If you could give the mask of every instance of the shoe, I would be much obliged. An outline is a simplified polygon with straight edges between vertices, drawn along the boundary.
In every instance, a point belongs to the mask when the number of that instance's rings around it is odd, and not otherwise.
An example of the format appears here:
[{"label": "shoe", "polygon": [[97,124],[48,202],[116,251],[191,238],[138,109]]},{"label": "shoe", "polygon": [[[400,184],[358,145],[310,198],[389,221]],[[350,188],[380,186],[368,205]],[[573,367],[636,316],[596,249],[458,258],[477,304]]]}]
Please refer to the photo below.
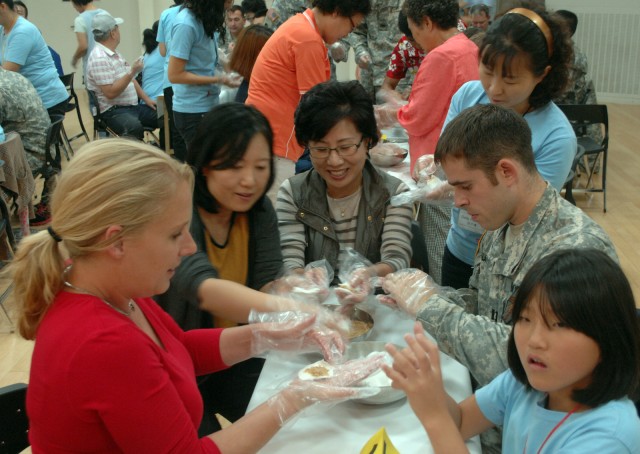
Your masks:
[{"label": "shoe", "polygon": [[51,219],[51,215],[49,205],[43,202],[41,202],[34,207],[35,214],[34,218],[30,219],[30,226],[40,226],[45,225],[49,223]]}]

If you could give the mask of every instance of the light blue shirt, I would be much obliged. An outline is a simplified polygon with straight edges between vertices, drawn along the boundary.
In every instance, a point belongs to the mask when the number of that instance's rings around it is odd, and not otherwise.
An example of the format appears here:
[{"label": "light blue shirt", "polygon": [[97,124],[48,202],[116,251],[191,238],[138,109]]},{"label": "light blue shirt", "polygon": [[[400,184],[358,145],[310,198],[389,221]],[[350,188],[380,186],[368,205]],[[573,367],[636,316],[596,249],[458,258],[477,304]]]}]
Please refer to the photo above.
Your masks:
[{"label": "light blue shirt", "polygon": [[[568,175],[577,150],[577,140],[572,127],[564,114],[552,101],[547,104],[523,116],[532,131],[532,146],[536,165],[541,176],[560,192]],[[454,256],[472,266],[479,238],[484,230],[481,226],[473,221],[464,209],[452,208],[451,225],[446,241],[447,247]],[[464,109],[480,104],[489,104],[490,101],[484,90],[480,81],[471,81],[464,84],[453,96],[443,128]]]},{"label": "light blue shirt", "polygon": [[157,97],[163,93],[164,62],[164,58],[160,54],[158,47],[149,54],[145,54],[143,59],[144,61],[144,66],[142,72],[142,90],[154,101],[156,101]]},{"label": "light blue shirt", "polygon": [[1,125],[0,126],[0,142],[4,142],[6,139],[6,137],[3,129]]},{"label": "light blue shirt", "polygon": [[156,39],[158,43],[164,43],[166,51],[164,60],[164,67],[163,88],[168,88],[172,86],[168,78],[168,69],[170,54],[171,36],[173,23],[175,18],[180,10],[182,6],[174,6],[163,11],[160,16],[158,30]]},{"label": "light blue shirt", "polygon": [[[214,76],[217,59],[217,44],[216,40],[206,36],[202,23],[196,19],[190,8],[183,8],[177,15],[172,26],[170,55],[187,61],[185,71],[204,76]],[[205,113],[218,103],[219,99],[220,88],[215,84],[201,85],[179,84],[173,84],[174,95],[173,100],[173,111],[181,113]]]},{"label": "light blue shirt", "polygon": [[60,79],[50,52],[38,28],[20,15],[13,28],[8,35],[4,35],[4,28],[0,26],[0,60],[3,64],[6,60],[20,66],[19,73],[29,80],[34,86],[44,105],[47,109],[68,99],[69,95],[64,85]]},{"label": "light blue shirt", "polygon": [[94,10],[87,10],[79,14],[74,21],[74,32],[79,33],[85,33],[87,40],[87,47],[86,52],[83,56],[83,73],[86,79],[87,61],[95,45],[94,35],[92,31],[92,21],[94,16],[100,13],[110,14],[108,12],[99,8]]},{"label": "light blue shirt", "polygon": [[[487,385],[476,392],[475,396],[479,407],[484,416],[494,424],[503,428],[502,453],[536,453],[552,430],[568,413],[545,409],[546,394],[533,390],[527,390],[524,385],[516,380],[510,370],[504,372]],[[595,453],[637,454],[640,447],[640,423],[635,406],[628,398],[615,401],[611,401],[593,409],[571,414],[552,434],[544,446],[543,452],[556,454]]]}]

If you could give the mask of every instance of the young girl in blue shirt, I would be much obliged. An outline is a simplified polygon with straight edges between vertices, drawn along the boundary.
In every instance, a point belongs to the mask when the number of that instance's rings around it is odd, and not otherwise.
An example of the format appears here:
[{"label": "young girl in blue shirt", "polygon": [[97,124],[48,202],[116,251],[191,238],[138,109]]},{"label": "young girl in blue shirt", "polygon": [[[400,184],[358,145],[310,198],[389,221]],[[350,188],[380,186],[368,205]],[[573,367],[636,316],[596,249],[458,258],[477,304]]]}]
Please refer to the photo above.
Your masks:
[{"label": "young girl in blue shirt", "polygon": [[513,305],[513,327],[508,344],[509,369],[458,405],[444,391],[437,346],[425,338],[420,325],[416,324],[414,336],[406,335],[408,346],[403,351],[387,346],[394,359],[393,367],[384,366],[385,372],[393,381],[393,387],[406,391],[411,406],[427,432],[436,453],[468,452],[463,441],[494,426],[503,427],[503,452],[512,453],[637,453],[640,446],[640,420],[630,397],[638,392],[640,373],[640,332],[633,295],[628,281],[619,266],[603,252],[591,249],[557,251],[540,260],[526,275]]}]

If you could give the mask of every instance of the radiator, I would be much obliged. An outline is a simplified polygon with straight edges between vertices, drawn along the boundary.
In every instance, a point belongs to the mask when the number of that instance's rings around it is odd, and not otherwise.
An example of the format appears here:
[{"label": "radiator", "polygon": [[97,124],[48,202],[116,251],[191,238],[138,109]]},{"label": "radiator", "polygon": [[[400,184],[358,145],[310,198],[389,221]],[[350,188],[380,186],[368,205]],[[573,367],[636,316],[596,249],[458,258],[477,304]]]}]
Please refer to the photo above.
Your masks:
[{"label": "radiator", "polygon": [[582,12],[575,10],[579,20],[578,29],[574,38],[581,50],[587,54],[589,65],[589,72],[594,82],[599,102],[640,103],[640,11],[626,12],[602,12],[604,11]]}]

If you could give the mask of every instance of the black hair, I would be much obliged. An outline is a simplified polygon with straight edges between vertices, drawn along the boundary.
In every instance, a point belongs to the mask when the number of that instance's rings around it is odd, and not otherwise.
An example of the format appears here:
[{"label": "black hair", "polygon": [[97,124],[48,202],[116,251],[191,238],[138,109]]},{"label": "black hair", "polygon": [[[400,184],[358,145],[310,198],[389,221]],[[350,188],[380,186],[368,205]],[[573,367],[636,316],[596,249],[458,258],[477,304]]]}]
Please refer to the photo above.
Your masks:
[{"label": "black hair", "polygon": [[233,12],[240,11],[242,15],[245,12],[243,7],[239,5],[236,5],[234,4],[226,10],[226,13],[231,12]]},{"label": "black hair", "polygon": [[328,14],[336,12],[339,16],[346,17],[350,17],[359,14],[366,16],[371,10],[370,0],[313,0],[312,6],[317,8],[324,13]]},{"label": "black hair", "polygon": [[459,8],[458,3],[454,0],[406,0],[402,8],[408,18],[417,24],[422,24],[423,20],[426,15],[439,29],[446,30],[457,27]]},{"label": "black hair", "polygon": [[526,274],[515,298],[512,314],[515,324],[508,340],[508,358],[509,366],[517,380],[531,388],[516,348],[514,334],[518,327],[518,319],[523,310],[537,297],[542,315],[551,314],[567,327],[584,334],[596,342],[600,350],[600,361],[593,371],[591,382],[585,389],[573,390],[572,399],[581,404],[594,407],[628,396],[633,398],[638,390],[640,375],[640,332],[634,299],[630,285],[619,265],[603,252],[595,249],[568,249],[554,252],[539,260]]},{"label": "black hair", "polygon": [[16,0],[12,3],[14,3],[14,9],[16,5],[17,6],[22,6],[25,10],[25,18],[28,18],[28,12],[29,14],[28,8],[26,4],[20,0]]},{"label": "black hair", "polygon": [[516,160],[531,174],[537,172],[531,142],[531,131],[523,117],[512,110],[496,105],[488,104],[474,106],[464,110],[451,121],[445,128],[437,143],[434,158],[436,163],[440,163],[451,157],[464,160],[469,168],[482,170],[490,181],[495,185],[497,181],[495,174],[498,163],[501,159],[507,158]]},{"label": "black hair", "polygon": [[408,22],[407,17],[403,10],[400,10],[398,14],[398,27],[401,32],[408,38],[410,39],[414,39],[411,31],[408,25]]},{"label": "black hair", "polygon": [[296,139],[301,146],[306,147],[310,141],[321,141],[337,123],[344,119],[351,120],[359,132],[363,134],[363,139],[367,139],[369,148],[373,147],[377,144],[379,137],[371,98],[361,84],[357,81],[340,82],[336,81],[328,81],[316,85],[303,95],[296,109],[294,117]]},{"label": "black hair", "polygon": [[557,10],[556,13],[564,19],[569,29],[571,37],[575,34],[578,24],[578,18],[576,14],[570,11],[566,10]]},{"label": "black hair", "polygon": [[270,176],[264,191],[265,195],[273,183],[275,176],[273,158],[273,134],[270,124],[264,115],[253,106],[232,102],[216,106],[203,116],[195,135],[188,147],[186,162],[194,167],[195,177],[194,202],[198,206],[211,213],[218,213],[218,203],[207,187],[207,180],[203,171],[211,162],[215,160],[214,170],[223,170],[231,168],[242,159],[252,139],[259,134],[263,135],[267,142],[270,154]]},{"label": "black hair", "polygon": [[215,31],[220,33],[221,40],[224,40],[225,29],[224,24],[225,19],[224,14],[224,0],[184,0],[183,7],[187,7],[193,12],[195,16],[202,24],[204,28],[206,36],[213,39]]},{"label": "black hair", "polygon": [[143,41],[142,43],[145,49],[145,54],[150,54],[156,49],[158,45],[157,38],[157,32],[159,24],[159,21],[155,21],[151,29],[148,28],[143,31]]},{"label": "black hair", "polygon": [[253,12],[255,15],[255,17],[262,17],[266,16],[268,10],[266,4],[263,0],[242,0],[242,9],[245,14],[248,12]]},{"label": "black hair", "polygon": [[13,10],[14,8],[14,1],[12,0],[0,0],[0,3],[5,3],[9,8],[9,9]]},{"label": "black hair", "polygon": [[81,5],[83,6],[87,5],[94,2],[92,1],[94,0],[71,0],[72,3],[77,5]]},{"label": "black hair", "polygon": [[480,59],[483,65],[493,70],[499,57],[504,57],[502,72],[505,77],[509,74],[512,61],[516,55],[523,53],[528,55],[532,73],[536,76],[542,75],[547,67],[551,67],[550,71],[534,89],[529,98],[529,105],[534,109],[545,105],[562,94],[570,81],[570,69],[573,62],[573,46],[563,21],[559,15],[540,11],[535,11],[548,26],[553,40],[552,54],[550,58],[546,39],[539,27],[527,17],[516,13],[507,13],[489,27],[480,46]]}]

